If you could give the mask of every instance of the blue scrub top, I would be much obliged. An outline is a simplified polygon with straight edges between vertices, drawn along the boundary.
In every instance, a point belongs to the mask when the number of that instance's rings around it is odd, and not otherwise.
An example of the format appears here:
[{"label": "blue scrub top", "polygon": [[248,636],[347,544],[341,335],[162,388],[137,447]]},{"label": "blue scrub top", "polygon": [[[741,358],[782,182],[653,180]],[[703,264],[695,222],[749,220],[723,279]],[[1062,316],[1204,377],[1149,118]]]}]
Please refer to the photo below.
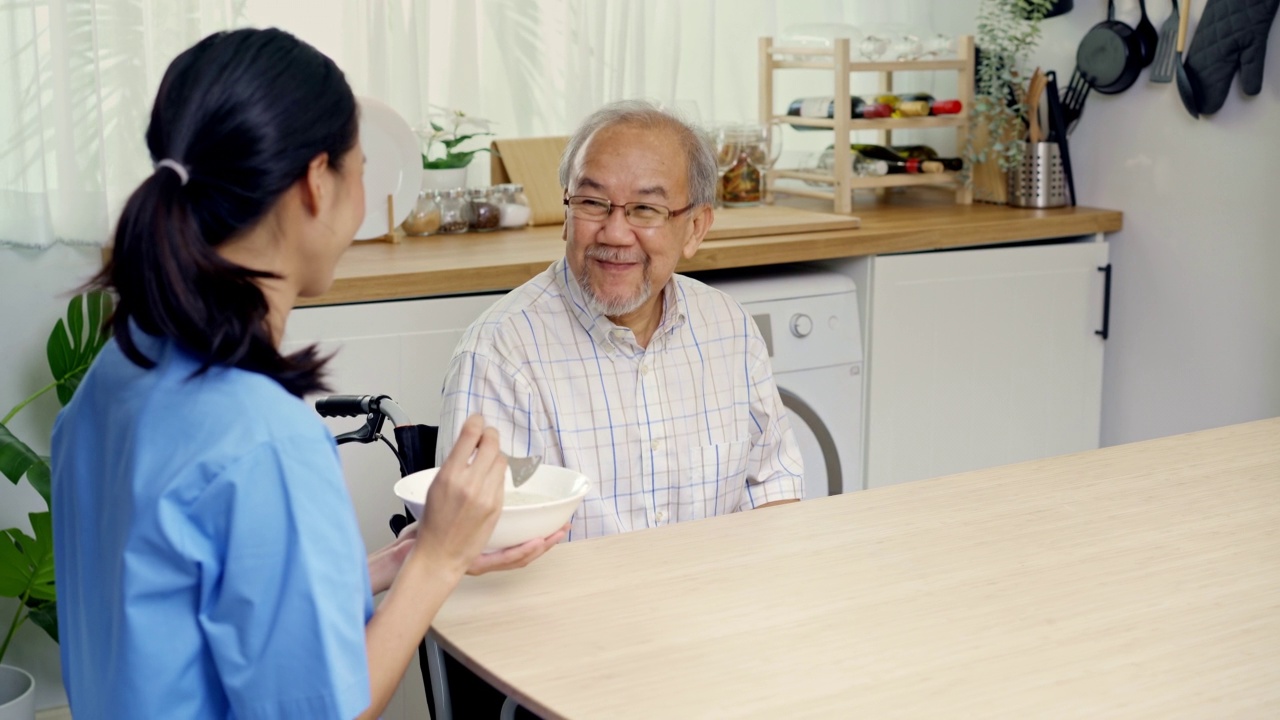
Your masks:
[{"label": "blue scrub top", "polygon": [[108,343],[55,424],[52,459],[54,536],[63,675],[75,720],[99,718],[353,718],[370,704],[364,630],[373,608],[366,557],[331,435],[306,403],[261,374],[225,367],[191,378],[199,363],[172,343],[133,332],[141,350],[158,365],[147,371],[127,360],[114,340]]}]

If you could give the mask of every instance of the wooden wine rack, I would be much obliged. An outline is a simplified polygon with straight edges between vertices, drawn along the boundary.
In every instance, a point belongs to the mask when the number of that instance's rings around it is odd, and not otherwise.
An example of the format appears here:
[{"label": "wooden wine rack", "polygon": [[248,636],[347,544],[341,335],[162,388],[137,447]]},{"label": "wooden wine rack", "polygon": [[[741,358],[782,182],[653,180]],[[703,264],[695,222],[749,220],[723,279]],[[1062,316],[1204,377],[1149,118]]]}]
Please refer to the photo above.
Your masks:
[{"label": "wooden wine rack", "polygon": [[[776,192],[832,200],[836,213],[850,213],[853,190],[925,185],[953,185],[957,204],[971,204],[972,190],[965,172],[947,172],[932,174],[898,174],[875,177],[858,177],[853,174],[849,132],[873,130],[878,132],[878,145],[890,146],[894,129],[951,128],[956,132],[958,153],[966,147],[973,99],[975,56],[973,36],[956,38],[957,55],[955,59],[916,61],[856,62],[850,61],[850,42],[847,38],[835,39],[830,49],[803,47],[774,47],[772,38],[764,37],[759,39],[759,106],[761,123],[767,126],[773,122],[834,129],[834,138],[845,140],[834,144],[834,160],[831,174],[810,170],[775,169],[766,174],[765,201],[772,202],[775,180],[789,178],[832,185],[830,190],[808,187],[783,187]],[[855,73],[878,73],[881,94],[894,92],[893,74],[908,71],[954,71],[959,74],[958,95],[962,108],[959,114],[927,117],[851,119],[850,74]],[[833,95],[835,102],[834,118],[802,118],[774,113],[774,71],[785,69],[816,69],[832,71],[834,80]],[[804,56],[817,57],[812,60],[784,59]]]}]

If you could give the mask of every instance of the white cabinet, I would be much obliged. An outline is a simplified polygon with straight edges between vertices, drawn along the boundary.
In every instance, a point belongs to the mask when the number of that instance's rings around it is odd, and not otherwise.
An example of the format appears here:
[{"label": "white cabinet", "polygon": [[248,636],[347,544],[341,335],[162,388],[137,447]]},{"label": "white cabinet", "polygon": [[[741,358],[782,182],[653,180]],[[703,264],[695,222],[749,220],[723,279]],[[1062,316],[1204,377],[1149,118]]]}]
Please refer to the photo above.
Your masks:
[{"label": "white cabinet", "polygon": [[[328,365],[328,383],[334,394],[387,394],[418,423],[438,425],[442,384],[452,353],[464,329],[501,295],[496,294],[295,309],[289,318],[284,345],[287,352],[317,342],[325,353],[337,352]],[[404,509],[391,490],[400,474],[393,454],[380,443],[369,445],[344,444],[339,451],[346,480],[367,549],[377,549],[393,539],[387,520]],[[416,655],[406,677],[383,717],[393,720],[430,717]],[[334,434],[359,428],[364,418],[326,419]],[[388,425],[383,431],[390,437],[393,429]]]},{"label": "white cabinet", "polygon": [[869,488],[1099,447],[1103,340],[1097,333],[1103,322],[1104,274],[1099,269],[1107,264],[1108,246],[1105,242],[1066,243],[882,256],[867,259],[868,375],[864,478]]}]

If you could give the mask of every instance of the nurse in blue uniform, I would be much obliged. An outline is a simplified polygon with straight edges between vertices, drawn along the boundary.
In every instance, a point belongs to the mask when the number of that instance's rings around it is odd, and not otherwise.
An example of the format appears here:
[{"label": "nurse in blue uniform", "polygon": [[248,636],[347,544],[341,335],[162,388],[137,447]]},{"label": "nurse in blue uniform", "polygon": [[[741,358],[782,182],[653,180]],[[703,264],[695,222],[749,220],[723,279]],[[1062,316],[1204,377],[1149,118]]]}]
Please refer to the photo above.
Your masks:
[{"label": "nurse in blue uniform", "polygon": [[[285,356],[278,346],[295,300],[324,293],[365,212],[356,101],[339,68],[314,48],[279,30],[242,30],[212,35],[175,59],[162,79],[145,139],[156,169],[131,195],[118,222],[110,261],[93,283],[118,295],[113,336],[55,425],[52,463],[58,609],[64,679],[75,718],[374,718],[384,709],[438,608],[464,574],[524,566],[562,539],[563,533],[494,554],[480,554],[501,509],[503,464],[495,432],[473,417],[432,486],[422,521],[391,545],[366,558],[332,438],[301,396],[322,390],[325,360],[313,347]],[[388,591],[375,611],[371,595]]]}]

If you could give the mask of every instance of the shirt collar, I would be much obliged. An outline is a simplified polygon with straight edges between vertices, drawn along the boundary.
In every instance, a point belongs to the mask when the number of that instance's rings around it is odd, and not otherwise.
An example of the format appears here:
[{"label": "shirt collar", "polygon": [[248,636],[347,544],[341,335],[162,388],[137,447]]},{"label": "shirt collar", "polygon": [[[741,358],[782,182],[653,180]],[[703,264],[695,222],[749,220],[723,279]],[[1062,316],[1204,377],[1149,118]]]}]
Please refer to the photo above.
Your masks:
[{"label": "shirt collar", "polygon": [[[555,263],[553,272],[557,283],[564,293],[572,314],[598,345],[602,347],[622,347],[636,344],[630,329],[618,326],[602,314],[591,309],[586,299],[585,294],[567,263],[567,258],[562,257]],[[683,293],[677,290],[677,275],[673,274],[663,289],[663,317],[654,335],[654,340],[669,334],[683,325],[687,316]]]}]

